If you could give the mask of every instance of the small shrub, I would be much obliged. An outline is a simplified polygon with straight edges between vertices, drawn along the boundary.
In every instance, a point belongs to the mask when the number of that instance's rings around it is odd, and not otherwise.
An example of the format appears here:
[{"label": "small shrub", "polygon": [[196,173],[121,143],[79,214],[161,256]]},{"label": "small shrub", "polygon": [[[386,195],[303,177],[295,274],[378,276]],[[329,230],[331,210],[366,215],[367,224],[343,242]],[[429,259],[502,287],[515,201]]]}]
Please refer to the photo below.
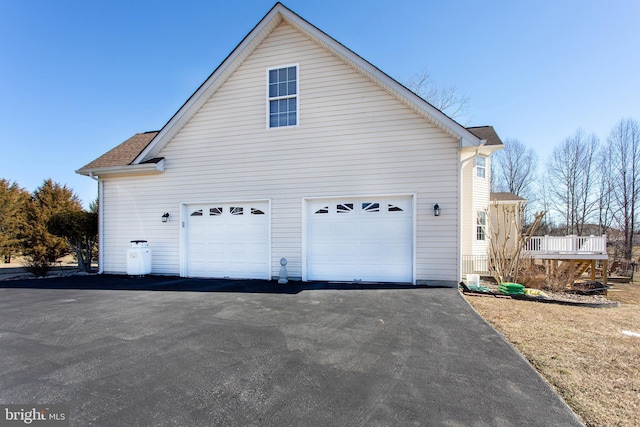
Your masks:
[{"label": "small shrub", "polygon": [[571,284],[571,278],[569,272],[565,271],[558,270],[547,275],[547,286],[546,290],[557,292],[564,292],[568,289]]},{"label": "small shrub", "polygon": [[37,277],[42,277],[46,276],[51,269],[51,264],[46,258],[37,256],[29,255],[24,258],[24,266],[25,270],[33,274]]},{"label": "small shrub", "polygon": [[547,287],[547,276],[538,274],[532,274],[522,273],[520,283],[527,288],[537,289],[541,290],[545,290]]},{"label": "small shrub", "polygon": [[543,266],[534,264],[533,262],[529,262],[522,266],[519,272],[519,282],[528,288],[544,290],[546,287],[547,281],[547,277],[546,272]]},{"label": "small shrub", "polygon": [[544,266],[531,263],[522,268],[519,274],[520,279],[519,282],[528,288],[538,289],[543,291],[562,292],[566,291],[571,282],[570,276],[568,272],[561,269],[556,269],[555,271],[547,273]]}]

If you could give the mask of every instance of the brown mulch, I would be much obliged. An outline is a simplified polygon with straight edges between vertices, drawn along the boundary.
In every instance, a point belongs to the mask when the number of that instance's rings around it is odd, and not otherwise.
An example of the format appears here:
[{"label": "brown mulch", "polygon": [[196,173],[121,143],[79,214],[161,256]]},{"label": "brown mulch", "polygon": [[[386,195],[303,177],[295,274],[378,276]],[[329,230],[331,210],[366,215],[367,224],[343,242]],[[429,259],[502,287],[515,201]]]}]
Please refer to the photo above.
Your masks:
[{"label": "brown mulch", "polygon": [[[545,297],[513,296],[514,299],[528,300],[542,302],[563,302],[573,304],[580,304],[597,306],[612,307],[618,307],[618,303],[608,298],[606,294],[582,294],[570,291],[564,292],[557,292],[544,290]],[[489,289],[488,295],[500,297],[508,297],[500,292],[497,284],[493,281],[484,279],[480,281],[480,285]],[[467,295],[472,296],[476,295],[481,296],[484,293],[477,293],[473,292],[463,292]]]}]

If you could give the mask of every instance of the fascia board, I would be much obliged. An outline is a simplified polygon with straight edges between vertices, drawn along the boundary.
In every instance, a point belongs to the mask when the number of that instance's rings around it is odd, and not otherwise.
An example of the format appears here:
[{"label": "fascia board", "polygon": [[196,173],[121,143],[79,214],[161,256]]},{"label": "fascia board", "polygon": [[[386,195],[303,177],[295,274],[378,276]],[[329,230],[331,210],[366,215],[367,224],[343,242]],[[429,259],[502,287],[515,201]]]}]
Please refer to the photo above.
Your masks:
[{"label": "fascia board", "polygon": [[489,155],[496,151],[504,149],[504,145],[485,145],[487,140],[480,140],[480,144],[474,145],[468,145],[461,147],[461,153],[471,153],[476,154]]},{"label": "fascia board", "polygon": [[498,201],[490,201],[490,204],[503,205],[508,205],[521,204],[526,202],[526,200],[502,200]]},{"label": "fascia board", "polygon": [[77,170],[76,173],[87,176],[97,176],[101,177],[123,175],[138,175],[159,174],[164,172],[165,167],[165,163],[164,159],[162,159],[155,163],[129,164],[131,165],[105,167],[92,169]]},{"label": "fascia board", "polygon": [[488,145],[484,145],[478,148],[478,150],[480,154],[487,156],[491,155],[493,152],[498,151],[503,149],[505,147],[502,145],[492,145],[486,146]]}]

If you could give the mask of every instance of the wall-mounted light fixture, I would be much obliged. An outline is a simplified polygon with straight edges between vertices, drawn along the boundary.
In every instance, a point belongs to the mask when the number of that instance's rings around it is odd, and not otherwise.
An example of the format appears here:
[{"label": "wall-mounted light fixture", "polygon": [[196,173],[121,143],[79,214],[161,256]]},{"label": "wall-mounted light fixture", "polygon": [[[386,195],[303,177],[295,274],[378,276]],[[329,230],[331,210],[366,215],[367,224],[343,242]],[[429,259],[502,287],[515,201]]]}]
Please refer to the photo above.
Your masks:
[{"label": "wall-mounted light fixture", "polygon": [[441,210],[440,205],[436,203],[433,207],[434,211],[434,216],[440,216]]},{"label": "wall-mounted light fixture", "polygon": [[161,217],[163,223],[166,223],[168,220],[170,216],[171,215],[167,212],[165,212]]}]

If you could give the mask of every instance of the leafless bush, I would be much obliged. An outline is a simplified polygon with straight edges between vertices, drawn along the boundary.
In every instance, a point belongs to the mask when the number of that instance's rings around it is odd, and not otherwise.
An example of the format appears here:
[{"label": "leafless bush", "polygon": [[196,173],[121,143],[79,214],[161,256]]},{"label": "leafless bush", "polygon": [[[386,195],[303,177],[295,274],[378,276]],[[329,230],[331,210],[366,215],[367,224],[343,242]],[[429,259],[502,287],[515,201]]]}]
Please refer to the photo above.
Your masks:
[{"label": "leafless bush", "polygon": [[569,288],[572,283],[572,279],[569,271],[563,270],[557,270],[547,275],[547,285],[546,290],[557,292],[564,292]]},{"label": "leafless bush", "polygon": [[25,270],[33,274],[37,277],[42,277],[46,276],[51,269],[51,263],[44,257],[33,255],[26,255],[23,261]]},{"label": "leafless bush", "polygon": [[568,270],[558,269],[547,272],[543,266],[530,263],[521,269],[519,276],[520,278],[519,282],[528,288],[539,289],[544,291],[561,292],[565,292],[571,283],[570,273]]},{"label": "leafless bush", "polygon": [[545,270],[543,266],[538,265],[531,263],[526,263],[521,269],[519,273],[519,282],[527,288],[531,288],[536,289],[545,290],[547,286],[547,275]]},{"label": "leafless bush", "polygon": [[535,212],[533,222],[524,231],[521,226],[524,215],[524,204],[500,206],[496,205],[495,216],[488,224],[490,240],[489,249],[489,269],[492,276],[498,283],[518,281],[520,272],[524,265],[523,261],[525,257],[524,250],[528,242],[535,233],[542,221],[545,212]]}]

